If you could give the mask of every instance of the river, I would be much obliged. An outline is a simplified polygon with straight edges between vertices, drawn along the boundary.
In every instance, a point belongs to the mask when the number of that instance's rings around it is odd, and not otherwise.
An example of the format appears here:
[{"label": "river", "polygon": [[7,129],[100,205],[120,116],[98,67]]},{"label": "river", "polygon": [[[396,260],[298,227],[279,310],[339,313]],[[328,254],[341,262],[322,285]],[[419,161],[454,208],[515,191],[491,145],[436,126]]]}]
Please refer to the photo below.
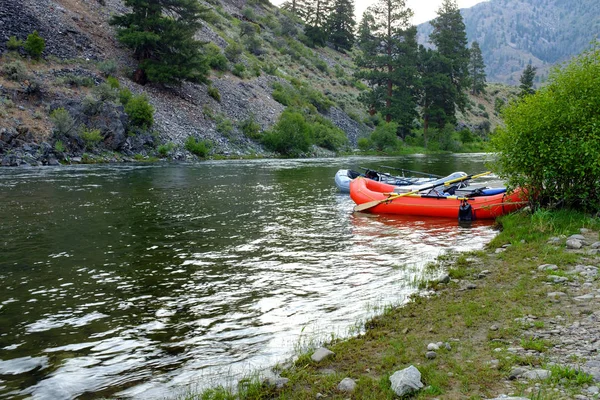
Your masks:
[{"label": "river", "polygon": [[352,213],[353,203],[348,195],[337,193],[333,178],[337,169],[386,165],[446,175],[454,171],[484,172],[485,154],[419,156],[415,155],[390,158],[347,158],[292,160],[210,161],[193,164],[109,165],[6,169],[0,171],[0,398],[70,399],[114,396],[140,399],[171,398],[189,389],[197,390],[217,384],[231,384],[241,377],[284,360],[299,349],[330,337],[355,334],[361,322],[385,306],[405,302],[424,273],[424,266],[445,251],[480,249],[496,234],[489,222],[460,227],[456,221],[408,218]]}]

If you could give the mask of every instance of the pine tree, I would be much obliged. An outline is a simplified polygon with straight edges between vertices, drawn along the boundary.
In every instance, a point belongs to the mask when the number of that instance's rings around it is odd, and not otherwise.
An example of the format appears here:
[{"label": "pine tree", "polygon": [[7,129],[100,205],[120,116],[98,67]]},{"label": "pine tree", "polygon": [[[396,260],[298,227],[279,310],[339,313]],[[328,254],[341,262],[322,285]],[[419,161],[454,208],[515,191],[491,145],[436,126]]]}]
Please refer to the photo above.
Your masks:
[{"label": "pine tree", "polygon": [[327,31],[329,35],[329,40],[333,45],[336,50],[342,49],[345,50],[349,50],[352,48],[354,41],[354,28],[356,24],[354,17],[354,3],[350,0],[333,0],[332,10],[327,23]]},{"label": "pine tree", "polygon": [[450,76],[447,72],[447,62],[438,51],[419,46],[418,67],[421,78],[420,83],[419,100],[418,102],[421,108],[421,114],[423,121],[423,134],[425,145],[427,147],[429,127],[433,127],[441,130],[447,123],[455,120],[454,115],[454,106],[453,99],[456,88],[453,84]]},{"label": "pine tree", "polygon": [[303,17],[306,24],[305,30],[305,34],[315,46],[324,46],[327,38],[326,26],[332,7],[331,0],[305,0],[305,9]]},{"label": "pine tree", "polygon": [[359,46],[363,51],[363,55],[356,58],[357,64],[360,69],[357,76],[368,81],[373,94],[362,96],[363,101],[369,101],[370,112],[377,111],[384,115],[387,123],[393,119],[399,122],[404,132],[410,130],[416,111],[416,102],[414,90],[416,77],[416,54],[417,50],[416,33],[416,28],[410,25],[409,21],[413,11],[407,8],[404,0],[379,0],[376,4],[368,9],[368,19],[364,19],[359,30]]},{"label": "pine tree", "polygon": [[535,89],[533,88],[534,84],[534,79],[536,75],[537,68],[532,66],[531,64],[528,64],[520,78],[520,90],[519,97],[524,97],[535,93]]},{"label": "pine tree", "polygon": [[471,93],[475,95],[485,92],[486,80],[485,68],[485,64],[483,58],[480,47],[477,41],[473,41],[470,52],[470,62],[469,67],[471,83]]},{"label": "pine tree", "polygon": [[[469,73],[468,69],[469,61],[469,51],[467,47],[467,43],[466,31],[462,16],[455,0],[444,0],[439,10],[437,11],[438,15],[431,23],[434,29],[430,36],[430,40],[436,47],[445,65],[444,72],[447,73],[456,89],[454,92],[455,96],[452,100],[455,105],[463,112],[467,102],[465,90],[469,85]],[[455,110],[447,110],[453,114]]]},{"label": "pine tree", "polygon": [[201,17],[207,10],[195,0],[125,0],[124,3],[132,12],[111,18],[111,24],[118,26],[117,35],[119,41],[134,51],[134,55],[139,62],[138,69],[134,75],[136,82],[143,83],[150,81],[164,83],[175,83],[184,80],[199,82],[205,82],[208,71],[208,65],[201,51],[203,43],[194,39],[194,35],[201,26]]}]

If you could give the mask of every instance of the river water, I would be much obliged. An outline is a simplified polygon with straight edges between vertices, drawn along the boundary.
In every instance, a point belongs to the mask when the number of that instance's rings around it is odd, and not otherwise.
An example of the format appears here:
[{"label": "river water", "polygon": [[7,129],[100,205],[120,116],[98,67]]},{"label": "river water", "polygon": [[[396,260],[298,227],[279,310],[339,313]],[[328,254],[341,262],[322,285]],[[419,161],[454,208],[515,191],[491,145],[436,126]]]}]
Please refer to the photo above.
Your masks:
[{"label": "river water", "polygon": [[356,333],[356,326],[385,305],[402,303],[416,290],[415,283],[424,273],[424,266],[445,251],[479,249],[496,234],[489,222],[461,228],[455,220],[420,219],[352,213],[353,203],[348,195],[337,193],[333,178],[337,169],[386,165],[446,175],[454,171],[484,172],[485,155],[422,156],[414,155],[394,158],[352,158],[287,160],[217,161],[194,164],[74,166],[55,168],[0,169],[0,397],[47,399],[97,398],[112,396],[141,399],[172,398],[188,389],[196,390],[217,384],[231,384],[244,375],[284,360],[296,350],[323,339]]}]

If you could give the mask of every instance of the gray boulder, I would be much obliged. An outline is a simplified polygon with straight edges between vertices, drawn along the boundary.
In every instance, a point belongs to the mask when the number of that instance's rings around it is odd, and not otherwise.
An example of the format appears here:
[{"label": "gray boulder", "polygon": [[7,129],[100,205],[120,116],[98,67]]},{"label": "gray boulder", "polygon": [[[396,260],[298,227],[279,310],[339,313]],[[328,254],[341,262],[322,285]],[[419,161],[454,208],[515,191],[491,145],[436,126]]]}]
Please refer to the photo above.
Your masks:
[{"label": "gray boulder", "polygon": [[318,349],[312,354],[311,359],[316,362],[320,362],[325,359],[335,354],[335,353],[331,351],[328,349],[322,347]]},{"label": "gray boulder", "polygon": [[338,385],[337,387],[340,391],[349,393],[354,391],[356,387],[356,383],[353,379],[349,378],[344,378]]},{"label": "gray boulder", "polygon": [[391,383],[391,388],[397,395],[401,397],[411,392],[421,389],[424,385],[421,381],[421,374],[419,370],[415,367],[411,365],[407,368],[402,370],[397,371],[389,378]]}]

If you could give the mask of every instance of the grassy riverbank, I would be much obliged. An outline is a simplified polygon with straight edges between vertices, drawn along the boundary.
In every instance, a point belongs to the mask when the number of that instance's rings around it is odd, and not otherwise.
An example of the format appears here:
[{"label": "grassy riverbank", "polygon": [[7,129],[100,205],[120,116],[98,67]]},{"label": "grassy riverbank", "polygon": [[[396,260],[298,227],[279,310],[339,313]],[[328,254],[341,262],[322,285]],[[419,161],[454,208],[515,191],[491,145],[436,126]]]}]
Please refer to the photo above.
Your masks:
[{"label": "grassy riverbank", "polygon": [[[395,395],[390,388],[389,375],[412,364],[420,370],[425,388],[410,398],[425,399],[473,399],[494,398],[502,394],[538,399],[597,398],[586,389],[594,385],[592,375],[578,369],[586,362],[586,357],[560,354],[562,336],[551,332],[560,332],[560,328],[598,312],[598,296],[582,304],[573,299],[579,295],[599,290],[600,284],[597,277],[583,281],[580,274],[572,272],[576,265],[599,266],[600,259],[590,247],[572,251],[565,247],[566,236],[580,233],[581,228],[590,229],[584,233],[588,244],[598,241],[599,220],[578,213],[540,211],[532,215],[524,212],[499,219],[502,232],[483,251],[444,257],[433,268],[448,272],[451,280],[448,284],[424,283],[430,290],[403,307],[387,309],[382,315],[367,322],[365,334],[325,345],[336,354],[320,363],[312,362],[310,353],[300,355],[293,365],[280,371],[280,376],[290,379],[280,390],[253,381],[242,388],[239,398],[252,399],[278,398],[283,399],[348,399],[393,399]],[[508,379],[516,367],[548,369],[552,372],[552,377],[540,380]],[[206,399],[238,399],[222,388],[187,397]],[[440,349],[434,359],[426,358],[427,344],[438,342],[450,343],[451,349]],[[342,393],[337,388],[338,383],[347,376],[358,383],[353,393]],[[545,264],[557,265],[556,269],[544,270],[538,267]],[[549,243],[549,237],[564,235],[557,243]],[[549,275],[566,278],[557,280]]]}]

